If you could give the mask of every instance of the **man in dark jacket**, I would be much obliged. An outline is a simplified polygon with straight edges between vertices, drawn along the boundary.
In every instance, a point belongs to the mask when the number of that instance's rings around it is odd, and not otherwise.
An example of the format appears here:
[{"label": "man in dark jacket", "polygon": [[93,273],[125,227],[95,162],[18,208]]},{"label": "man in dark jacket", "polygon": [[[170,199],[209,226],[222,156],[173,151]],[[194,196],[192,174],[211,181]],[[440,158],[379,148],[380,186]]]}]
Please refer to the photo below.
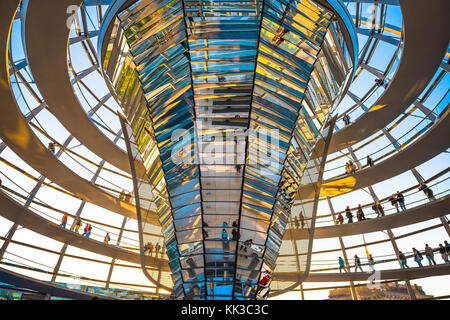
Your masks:
[{"label": "man in dark jacket", "polygon": [[352,223],[353,222],[352,219],[353,218],[352,213],[350,210],[349,206],[348,205],[346,209],[345,209],[347,220],[348,218],[348,223]]},{"label": "man in dark jacket", "polygon": [[396,197],[399,205],[403,211],[406,211],[405,200],[403,194],[398,191],[397,190]]}]

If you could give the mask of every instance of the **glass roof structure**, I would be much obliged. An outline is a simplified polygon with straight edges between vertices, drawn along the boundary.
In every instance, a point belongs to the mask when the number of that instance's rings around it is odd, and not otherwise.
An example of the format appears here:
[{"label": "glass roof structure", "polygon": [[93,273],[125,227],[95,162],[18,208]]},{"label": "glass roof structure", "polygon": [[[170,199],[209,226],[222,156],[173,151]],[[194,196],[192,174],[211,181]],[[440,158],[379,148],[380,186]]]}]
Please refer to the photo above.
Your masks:
[{"label": "glass roof structure", "polygon": [[[449,103],[449,3],[440,0],[427,6],[419,1],[264,0],[240,1],[63,0],[59,1],[12,0],[1,4],[1,52],[8,64],[0,66],[2,113],[0,124],[0,278],[17,279],[7,285],[30,283],[28,289],[42,288],[42,279],[54,296],[80,298],[71,289],[91,288],[86,293],[119,298],[224,300],[283,299],[326,299],[329,288],[348,288],[351,298],[358,299],[358,287],[370,285],[371,268],[384,271],[375,283],[404,282],[411,299],[416,298],[412,287],[416,282],[437,298],[449,295],[442,283],[448,280],[450,269],[438,245],[449,239],[448,107]],[[421,268],[414,260],[412,246],[425,253],[425,243],[432,247],[437,264]],[[401,269],[400,251],[406,254],[411,269]],[[404,203],[389,198],[399,191],[404,195]],[[340,273],[339,256],[348,272]],[[358,255],[364,272],[356,271]]]}]

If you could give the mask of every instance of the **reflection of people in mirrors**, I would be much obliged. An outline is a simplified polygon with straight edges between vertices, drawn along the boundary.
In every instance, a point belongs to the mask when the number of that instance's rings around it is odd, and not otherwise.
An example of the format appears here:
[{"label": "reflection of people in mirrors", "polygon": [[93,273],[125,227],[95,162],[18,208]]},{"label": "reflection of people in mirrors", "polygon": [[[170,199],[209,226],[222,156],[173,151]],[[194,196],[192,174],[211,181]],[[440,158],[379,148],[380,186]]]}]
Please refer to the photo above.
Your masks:
[{"label": "reflection of people in mirrors", "polygon": [[247,239],[249,240],[244,241],[243,245],[242,243],[240,247],[241,251],[243,248],[244,252],[247,252],[247,246],[249,246],[253,244],[253,240],[251,239]]},{"label": "reflection of people in mirrors", "polygon": [[237,228],[233,228],[232,233],[232,240],[237,240],[238,234],[238,230]]},{"label": "reflection of people in mirrors", "polygon": [[299,227],[299,221],[296,215],[294,218],[294,224],[296,229],[300,228]]},{"label": "reflection of people in mirrors", "polygon": [[305,224],[305,219],[303,215],[302,211],[300,211],[299,216],[300,218],[301,228],[304,228]]},{"label": "reflection of people in mirrors", "polygon": [[262,298],[264,298],[268,295],[270,282],[272,278],[270,272],[266,271],[262,273],[264,275],[259,282],[257,295],[259,295],[266,289],[267,289],[263,295],[262,294]]},{"label": "reflection of people in mirrors", "polygon": [[228,235],[226,229],[223,229],[222,232],[222,240],[228,240]]}]

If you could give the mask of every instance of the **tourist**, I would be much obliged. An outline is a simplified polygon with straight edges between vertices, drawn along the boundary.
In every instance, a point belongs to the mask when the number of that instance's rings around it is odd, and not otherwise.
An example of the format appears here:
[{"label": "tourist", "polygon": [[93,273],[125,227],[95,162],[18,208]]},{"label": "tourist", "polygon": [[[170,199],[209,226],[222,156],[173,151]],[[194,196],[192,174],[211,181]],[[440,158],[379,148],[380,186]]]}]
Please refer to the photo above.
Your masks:
[{"label": "tourist", "polygon": [[299,227],[299,221],[296,215],[294,218],[294,224],[296,229],[300,228]]},{"label": "tourist", "polygon": [[392,194],[390,198],[387,200],[391,202],[391,205],[395,207],[397,211],[398,214],[399,211],[398,206],[397,199],[395,195],[396,194]]},{"label": "tourist", "polygon": [[439,251],[441,255],[442,259],[445,263],[449,263],[449,260],[447,252],[445,248],[442,244],[439,244]]},{"label": "tourist", "polygon": [[425,249],[425,255],[428,260],[430,266],[431,266],[433,262],[433,265],[436,265],[436,263],[434,259],[434,254],[433,249],[426,244]]},{"label": "tourist", "polygon": [[87,222],[86,224],[82,235],[84,236],[88,236],[87,235],[89,231],[89,225]]},{"label": "tourist", "polygon": [[68,217],[67,213],[64,213],[62,220],[61,226],[64,228],[66,228],[66,224],[67,224]]},{"label": "tourist", "polygon": [[348,205],[346,209],[345,209],[347,220],[348,218],[348,223],[352,223],[353,222],[352,219],[353,219],[352,212],[351,213],[350,209]]},{"label": "tourist", "polygon": [[159,245],[159,241],[155,246],[155,257],[156,259],[161,248],[160,243]]},{"label": "tourist", "polygon": [[247,239],[249,240],[246,240],[243,242],[244,243],[240,245],[240,250],[242,250],[243,248],[244,252],[247,252],[247,246],[249,247],[253,244],[253,240],[251,239]]},{"label": "tourist", "polygon": [[223,229],[222,232],[221,237],[222,235],[222,240],[228,240],[228,235],[226,229]]},{"label": "tourist", "polygon": [[151,257],[154,248],[153,244],[150,242],[148,242],[146,246],[146,248],[145,247],[144,250],[145,253],[145,249],[147,249],[148,252]]},{"label": "tourist", "polygon": [[351,174],[351,171],[350,166],[348,162],[346,162],[345,166],[346,174],[349,175]]},{"label": "tourist", "polygon": [[354,259],[355,257],[355,272],[357,272],[357,268],[360,267],[358,268],[362,271],[360,272],[364,272],[361,266],[361,262],[359,257],[355,254]]},{"label": "tourist", "polygon": [[367,165],[371,167],[374,165],[374,161],[373,160],[370,156],[367,156],[366,160],[367,158]]},{"label": "tourist", "polygon": [[375,79],[375,82],[376,86],[382,86],[386,88],[387,84],[386,80],[384,79]]},{"label": "tourist", "polygon": [[401,260],[401,267],[402,269],[406,268],[410,268],[409,267],[407,264],[407,259],[405,255],[400,251],[399,252],[399,257],[398,255],[400,262]]},{"label": "tourist", "polygon": [[74,226],[74,230],[77,234],[79,231],[80,226],[81,228],[82,222],[81,220],[78,216],[75,220]]},{"label": "tourist", "polygon": [[238,220],[236,219],[237,220],[233,221],[232,227],[237,228],[238,226]]},{"label": "tourist", "polygon": [[375,262],[371,254],[369,254],[368,261],[368,263],[370,267],[373,270],[371,271],[375,271],[374,264],[375,266]]},{"label": "tourist", "polygon": [[305,219],[302,212],[301,210],[299,214],[301,227],[303,229],[305,225]]},{"label": "tourist", "polygon": [[343,119],[342,119],[346,126],[350,124],[351,118],[350,120],[350,116],[348,116],[345,112],[343,115]]},{"label": "tourist", "polygon": [[383,216],[385,215],[384,210],[384,208],[381,204],[379,200],[377,203],[377,209],[379,213],[379,215]]},{"label": "tourist", "polygon": [[436,198],[434,196],[433,192],[426,184],[422,183],[420,183],[419,187],[419,191],[423,191],[427,197],[430,201],[436,200]]},{"label": "tourist", "polygon": [[339,270],[341,273],[343,268],[345,272],[348,272],[345,266],[344,261],[340,256],[338,261],[339,263]]},{"label": "tourist", "polygon": [[52,142],[51,141],[48,145],[48,150],[53,154],[55,154],[55,144]]},{"label": "tourist", "polygon": [[104,241],[107,245],[108,244],[110,240],[110,236],[108,231],[104,239]]},{"label": "tourist", "polygon": [[92,226],[93,225],[89,224],[88,231],[86,237],[89,238],[91,234],[92,230]]},{"label": "tourist", "polygon": [[450,261],[450,245],[445,239],[444,244],[444,246],[446,250],[447,255]]},{"label": "tourist", "polygon": [[403,194],[398,191],[397,191],[396,195],[397,201],[400,206],[400,208],[404,211],[406,211],[405,200]]},{"label": "tourist", "polygon": [[422,254],[417,250],[413,247],[412,249],[414,257],[414,261],[420,266],[418,267],[423,267],[422,263],[421,262],[423,259]]},{"label": "tourist", "polygon": [[224,225],[221,227],[226,228],[228,227],[228,223],[224,221],[223,224]]},{"label": "tourist", "polygon": [[349,160],[348,164],[350,172],[350,174],[354,174],[356,171],[356,165],[350,160]]},{"label": "tourist", "polygon": [[372,210],[375,211],[373,212],[377,214],[377,219],[380,215],[380,213],[378,209],[377,202],[374,202],[373,206],[372,204]]},{"label": "tourist", "polygon": [[341,224],[342,225],[344,221],[344,219],[341,213],[338,213],[337,220],[337,224]]},{"label": "tourist", "polygon": [[356,212],[358,221],[361,221],[366,220],[361,204],[358,205],[357,214]]},{"label": "tourist", "polygon": [[233,228],[231,234],[232,232],[232,240],[237,240],[238,234],[238,230],[237,228]]},{"label": "tourist", "polygon": [[205,239],[209,237],[209,233],[208,232],[204,227],[209,227],[209,225],[205,222],[207,221],[203,221],[203,229],[202,227],[204,236]]}]

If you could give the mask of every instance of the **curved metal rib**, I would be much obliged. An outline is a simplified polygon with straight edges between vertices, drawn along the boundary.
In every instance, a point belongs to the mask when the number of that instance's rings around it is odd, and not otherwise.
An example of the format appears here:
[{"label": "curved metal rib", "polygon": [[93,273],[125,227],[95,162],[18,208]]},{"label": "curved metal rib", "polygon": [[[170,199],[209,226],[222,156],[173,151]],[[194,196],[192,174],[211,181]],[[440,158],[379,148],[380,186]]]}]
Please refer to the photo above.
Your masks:
[{"label": "curved metal rib", "polygon": [[[35,81],[51,111],[71,134],[92,152],[123,171],[130,173],[130,168],[127,157],[126,152],[115,144],[99,130],[82,108],[74,92],[68,73],[67,59],[68,41],[70,30],[66,25],[70,17],[67,11],[70,6],[78,6],[82,5],[82,0],[43,0],[35,1],[29,1],[26,17],[25,29],[27,52],[29,62]],[[144,170],[142,163],[136,165],[137,170]]]},{"label": "curved metal rib", "polygon": [[[414,102],[430,81],[439,67],[447,48],[450,36],[450,21],[447,16],[450,11],[450,2],[446,0],[438,0],[429,2],[418,0],[399,0],[404,20],[404,47],[399,66],[391,83],[371,109],[350,125],[335,133],[331,141],[330,154],[353,145],[380,130],[391,122],[402,112]],[[322,140],[318,145],[323,144]]]},{"label": "curved metal rib", "polygon": [[88,293],[77,290],[72,289],[51,283],[35,279],[12,271],[0,267],[0,279],[2,279],[2,282],[22,288],[30,289],[39,292],[44,292],[52,296],[65,298],[79,300],[90,300],[95,297],[100,299],[117,300],[114,298],[93,294]]},{"label": "curved metal rib", "polygon": [[[450,135],[450,108],[445,113],[435,125],[430,129],[419,139],[400,152],[372,167],[366,168],[344,178],[332,179],[323,182],[320,196],[333,196],[350,192],[360,189],[391,178],[417,166],[431,159],[447,149],[450,145],[448,138]],[[307,194],[311,194],[315,191],[311,184],[299,187],[301,191]]]},{"label": "curved metal rib", "polygon": [[[0,215],[5,218],[24,227],[37,233],[58,241],[95,253],[117,259],[139,264],[141,262],[139,254],[123,249],[113,245],[108,245],[102,242],[91,239],[61,227],[54,223],[40,216],[29,209],[24,207],[3,192],[0,192]],[[165,271],[169,271],[168,260],[158,259],[146,255],[145,262],[146,267],[153,267]]]}]

